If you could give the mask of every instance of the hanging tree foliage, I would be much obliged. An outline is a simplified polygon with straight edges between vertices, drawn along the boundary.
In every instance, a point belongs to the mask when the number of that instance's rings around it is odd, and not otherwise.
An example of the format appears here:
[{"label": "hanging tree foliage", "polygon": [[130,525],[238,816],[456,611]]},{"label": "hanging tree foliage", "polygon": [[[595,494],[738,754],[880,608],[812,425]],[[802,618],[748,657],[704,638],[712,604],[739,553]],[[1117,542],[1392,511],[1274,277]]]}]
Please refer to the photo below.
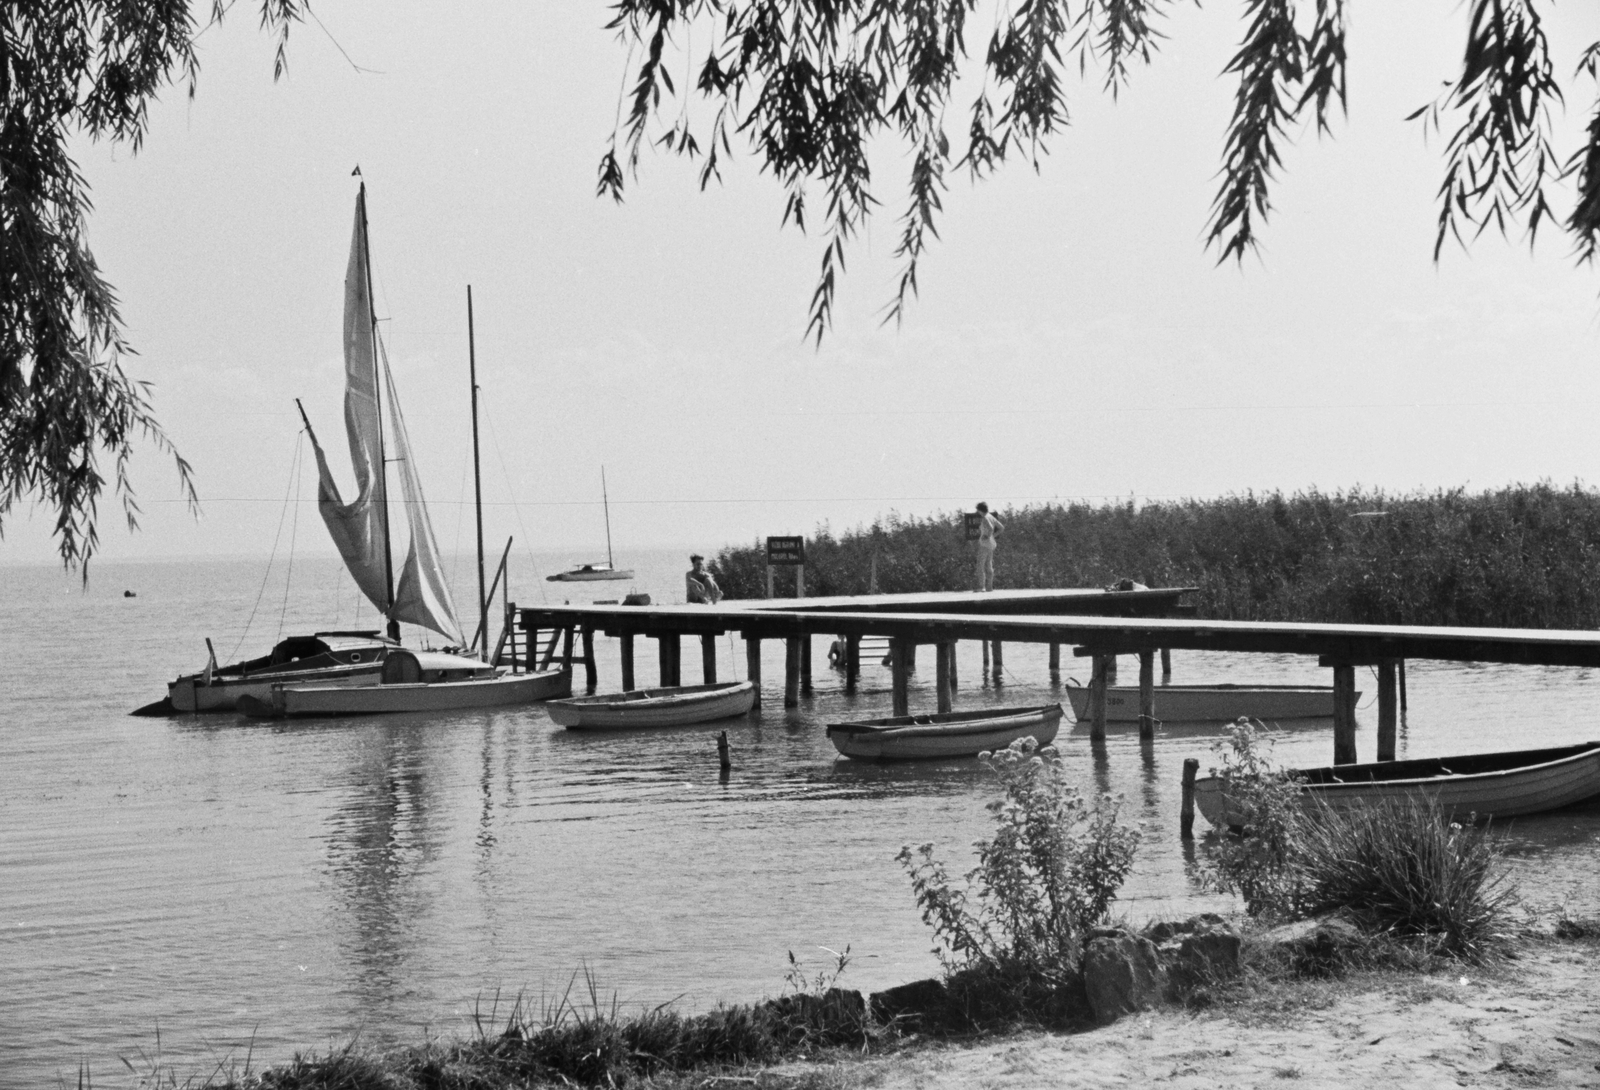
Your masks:
[{"label": "hanging tree foliage", "polygon": [[[912,163],[895,252],[900,277],[884,319],[898,321],[917,289],[917,266],[933,237],[949,172],[963,169],[980,179],[1014,156],[1034,166],[1070,119],[1064,80],[1073,67],[1098,71],[1113,97],[1157,51],[1160,19],[1172,0],[1000,0],[998,14],[972,0],[616,0],[611,24],[638,60],[621,122],[600,162],[598,190],[620,201],[646,143],[699,159],[701,188],[719,176],[720,160],[742,139],[788,192],[783,221],[807,230],[811,187],[822,190],[824,250],[806,332],[819,340],[828,327],[848,245],[876,207],[867,148],[884,136],[896,137]],[[1469,0],[1463,61],[1436,101],[1411,116],[1448,131],[1434,257],[1445,242],[1522,222],[1531,236],[1553,215],[1547,188],[1565,173],[1576,178],[1577,202],[1564,221],[1582,262],[1594,258],[1600,221],[1600,103],[1594,108],[1584,144],[1563,161],[1551,147],[1551,110],[1563,100],[1536,0]],[[1308,123],[1323,134],[1346,102],[1346,0],[1243,0],[1243,40],[1222,74],[1237,84],[1207,236],[1220,261],[1244,259],[1269,215],[1282,144],[1292,128]],[[674,86],[680,43],[709,43],[686,61],[699,67],[694,88]],[[994,26],[979,61],[968,49],[969,19]],[[1600,42],[1586,49],[1575,77],[1597,78]],[[689,98],[708,102],[711,118],[702,126],[690,120]],[[960,78],[978,87],[967,101],[951,101]],[[966,119],[965,131],[952,140],[950,116]]]},{"label": "hanging tree foliage", "polygon": [[[97,547],[96,507],[106,484],[99,460],[108,453],[114,464],[114,488],[131,528],[139,512],[127,473],[134,443],[141,435],[174,457],[183,492],[193,507],[196,498],[189,468],[152,414],[147,384],[130,378],[121,363],[133,351],[123,338],[115,294],[84,239],[89,190],[67,148],[78,134],[140,147],[152,98],[176,80],[185,81],[192,96],[199,67],[194,46],[198,30],[187,0],[145,0],[139,3],[38,1],[6,5],[0,20],[0,311],[0,533],[18,503],[35,499],[54,511],[60,554],[67,565],[86,563]],[[261,0],[261,25],[279,35],[275,74],[282,74],[288,29],[298,16],[298,0]],[[218,0],[209,16],[219,21],[225,8]]]}]

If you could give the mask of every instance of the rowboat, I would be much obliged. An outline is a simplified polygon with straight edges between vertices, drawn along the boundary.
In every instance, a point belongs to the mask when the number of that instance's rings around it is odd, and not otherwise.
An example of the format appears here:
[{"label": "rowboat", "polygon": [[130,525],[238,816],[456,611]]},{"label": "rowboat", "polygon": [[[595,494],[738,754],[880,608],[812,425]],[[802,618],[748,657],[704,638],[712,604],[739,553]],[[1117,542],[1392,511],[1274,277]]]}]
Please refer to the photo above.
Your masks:
[{"label": "rowboat", "polygon": [[280,641],[269,654],[219,667],[213,662],[200,672],[181,676],[168,685],[168,699],[138,710],[136,714],[152,715],[233,710],[241,697],[267,698],[274,684],[318,684],[339,686],[369,683],[377,678],[385,658],[394,645],[374,632],[317,632],[310,636],[295,636]]},{"label": "rowboat", "polygon": [[[1406,798],[1434,799],[1446,815],[1506,818],[1553,810],[1600,795],[1600,741],[1573,746],[1322,767],[1290,772],[1302,781],[1304,796],[1340,812]],[[1195,803],[1206,820],[1217,827],[1244,825],[1246,818],[1230,802],[1218,777],[1206,777],[1195,780]]]},{"label": "rowboat", "polygon": [[[1167,685],[1154,688],[1154,713],[1158,719],[1170,721],[1232,721],[1242,717],[1267,721],[1301,718],[1330,718],[1335,714],[1332,687],[1305,685],[1256,685],[1214,684],[1210,685]],[[1108,686],[1106,692],[1106,722],[1137,722],[1139,715],[1139,690],[1137,686]],[[1086,686],[1068,682],[1066,690],[1075,718],[1080,721],[1088,720],[1090,689]]]},{"label": "rowboat", "polygon": [[570,691],[570,676],[562,671],[543,671],[519,674],[507,673],[474,657],[442,652],[413,651],[395,648],[389,652],[376,685],[275,684],[265,698],[242,697],[237,710],[256,718],[310,717],[415,712],[444,712],[523,704],[564,695]]},{"label": "rowboat", "polygon": [[827,728],[827,735],[842,755],[856,759],[887,760],[971,757],[983,752],[1004,749],[1021,738],[1032,737],[1042,747],[1055,739],[1064,712],[1060,703],[1034,707],[991,709],[903,716],[830,724]]},{"label": "rowboat", "polygon": [[753,707],[756,695],[754,683],[747,681],[639,690],[620,693],[552,700],[545,705],[555,723],[575,730],[616,730],[681,726],[744,715]]}]

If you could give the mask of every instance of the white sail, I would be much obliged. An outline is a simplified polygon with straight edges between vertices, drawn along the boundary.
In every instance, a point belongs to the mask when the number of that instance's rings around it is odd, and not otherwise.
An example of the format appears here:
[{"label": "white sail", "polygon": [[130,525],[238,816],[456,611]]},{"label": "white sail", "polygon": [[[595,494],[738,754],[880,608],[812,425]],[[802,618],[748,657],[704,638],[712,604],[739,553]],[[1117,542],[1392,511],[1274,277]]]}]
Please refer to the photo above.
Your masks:
[{"label": "white sail", "polygon": [[311,435],[319,472],[318,507],[335,544],[360,589],[382,613],[390,610],[384,508],[386,501],[379,413],[374,328],[368,285],[367,255],[363,237],[364,188],[358,199],[345,287],[344,346],[346,373],[345,419],[358,495],[345,505],[315,434]]},{"label": "white sail", "polygon": [[439,558],[439,552],[424,500],[411,446],[386,358],[382,360],[391,422],[390,443],[398,473],[410,535],[409,549],[399,576],[392,618],[425,627],[459,643],[464,643],[452,599]]}]

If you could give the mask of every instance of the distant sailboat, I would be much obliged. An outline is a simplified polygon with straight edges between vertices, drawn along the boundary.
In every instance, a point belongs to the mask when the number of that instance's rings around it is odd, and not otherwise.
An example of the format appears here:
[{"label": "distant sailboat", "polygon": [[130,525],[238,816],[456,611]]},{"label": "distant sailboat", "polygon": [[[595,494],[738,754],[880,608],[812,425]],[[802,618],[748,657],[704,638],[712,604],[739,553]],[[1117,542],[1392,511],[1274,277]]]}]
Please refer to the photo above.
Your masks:
[{"label": "distant sailboat", "polygon": [[630,580],[636,575],[632,569],[615,569],[614,564],[609,517],[609,506],[604,467],[602,466],[602,486],[607,542],[608,561],[603,564],[582,564],[567,571],[546,577],[549,582],[563,582]]}]

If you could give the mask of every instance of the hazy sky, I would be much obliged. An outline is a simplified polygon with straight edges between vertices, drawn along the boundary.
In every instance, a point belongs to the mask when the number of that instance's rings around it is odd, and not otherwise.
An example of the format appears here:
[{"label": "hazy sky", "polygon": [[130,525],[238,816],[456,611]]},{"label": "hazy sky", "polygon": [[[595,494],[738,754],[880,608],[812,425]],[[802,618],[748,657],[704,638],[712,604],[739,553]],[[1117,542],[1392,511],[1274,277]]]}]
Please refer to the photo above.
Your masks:
[{"label": "hazy sky", "polygon": [[[1518,238],[1430,261],[1441,143],[1402,118],[1434,95],[1462,51],[1467,6],[1455,0],[1351,3],[1350,118],[1329,142],[1305,133],[1289,148],[1261,258],[1219,268],[1201,245],[1234,86],[1218,76],[1241,32],[1237,4],[1175,5],[1162,54],[1113,105],[1095,75],[1070,85],[1074,123],[1037,174],[1018,164],[979,186],[954,178],[938,243],[921,268],[922,295],[899,330],[878,325],[896,275],[891,256],[907,167],[892,144],[881,147],[874,188],[886,209],[851,255],[834,331],[819,352],[801,340],[822,242],[779,227],[784,194],[746,155],[728,166],[725,185],[699,194],[693,165],[649,154],[624,206],[595,198],[595,166],[615,119],[627,52],[606,32],[604,3],[355,4],[318,0],[321,22],[295,29],[286,79],[271,81],[272,45],[245,4],[202,37],[198,97],[173,89],[155,109],[144,150],[84,145],[80,159],[95,196],[91,243],[122,297],[136,377],[153,381],[155,409],[195,469],[205,511],[197,524],[183,509],[168,462],[146,447],[134,466],[144,529],[131,537],[103,504],[103,558],[267,552],[291,484],[299,396],[344,475],[339,314],[358,163],[368,184],[377,302],[442,545],[471,540],[465,285],[476,297],[488,535],[589,555],[603,548],[599,471],[607,466],[617,546],[715,545],[904,513],[1077,498],[1210,496],[1249,489],[1493,487],[1510,481],[1599,479],[1600,278],[1572,266],[1565,240],[1552,233],[1532,256]],[[1545,5],[1563,77],[1600,28],[1593,5]],[[3,562],[50,561],[52,518],[38,510],[12,520],[0,549]],[[300,547],[325,552],[308,457],[301,487]],[[1566,153],[1583,122],[1593,88],[1579,86],[1564,119]]]}]

